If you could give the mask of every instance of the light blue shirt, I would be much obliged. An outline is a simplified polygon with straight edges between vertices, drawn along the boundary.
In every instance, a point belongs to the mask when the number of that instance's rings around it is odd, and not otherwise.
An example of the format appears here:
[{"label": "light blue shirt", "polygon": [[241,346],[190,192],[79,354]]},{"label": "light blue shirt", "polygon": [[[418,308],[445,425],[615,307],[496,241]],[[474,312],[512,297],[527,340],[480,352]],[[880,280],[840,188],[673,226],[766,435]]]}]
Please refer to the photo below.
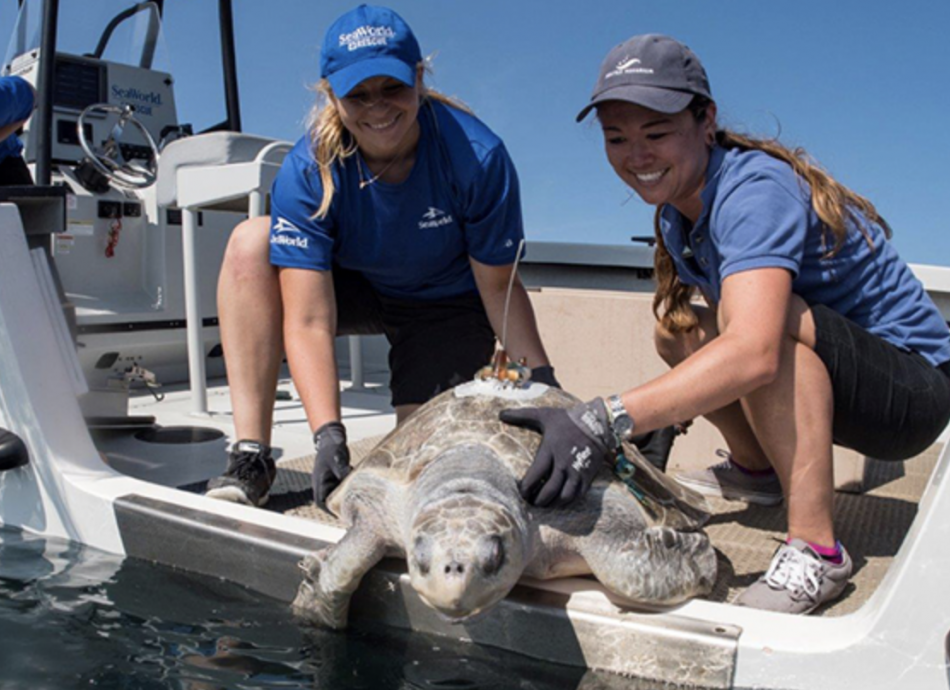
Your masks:
[{"label": "light blue shirt", "polygon": [[[34,96],[32,88],[25,80],[17,76],[0,77],[0,128],[26,119],[30,116],[34,106]],[[0,161],[12,156],[19,156],[23,146],[16,134],[12,134],[0,142]]]},{"label": "light blue shirt", "polygon": [[852,227],[840,251],[830,259],[825,256],[835,243],[835,236],[823,225],[812,207],[810,188],[789,165],[761,151],[713,148],[702,193],[703,210],[695,226],[668,204],[661,209],[660,230],[682,282],[698,287],[711,301],[718,302],[723,279],[738,272],[761,268],[786,268],[793,276],[792,290],[809,304],[823,304],[903,350],[918,352],[935,366],[950,360],[950,330],[929,296],[886,238],[882,229],[859,214],[854,219],[867,229],[872,245],[856,227]]},{"label": "light blue shirt", "polygon": [[[492,266],[513,263],[523,231],[518,178],[502,141],[474,116],[436,102],[419,110],[421,132],[414,166],[408,178],[398,185],[377,181],[360,190],[359,151],[333,170],[336,192],[326,219],[313,218],[324,193],[307,135],[302,138],[287,156],[272,188],[271,262],[278,266],[329,271],[334,264],[362,273],[374,288],[386,296],[414,300],[435,300],[477,292],[468,257]],[[362,162],[363,179],[370,174]]]}]

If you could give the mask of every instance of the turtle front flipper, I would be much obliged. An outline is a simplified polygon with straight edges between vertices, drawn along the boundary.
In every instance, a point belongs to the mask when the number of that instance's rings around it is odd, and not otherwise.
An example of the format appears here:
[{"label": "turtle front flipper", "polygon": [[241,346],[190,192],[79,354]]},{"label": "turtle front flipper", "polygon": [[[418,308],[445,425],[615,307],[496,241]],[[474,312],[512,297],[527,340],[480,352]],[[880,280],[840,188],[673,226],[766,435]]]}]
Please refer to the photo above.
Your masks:
[{"label": "turtle front flipper", "polygon": [[299,616],[319,626],[340,629],[346,628],[350,600],[364,575],[384,557],[387,543],[370,529],[361,529],[358,520],[337,544],[326,549],[309,554],[299,564],[304,576],[292,605],[292,610]]}]

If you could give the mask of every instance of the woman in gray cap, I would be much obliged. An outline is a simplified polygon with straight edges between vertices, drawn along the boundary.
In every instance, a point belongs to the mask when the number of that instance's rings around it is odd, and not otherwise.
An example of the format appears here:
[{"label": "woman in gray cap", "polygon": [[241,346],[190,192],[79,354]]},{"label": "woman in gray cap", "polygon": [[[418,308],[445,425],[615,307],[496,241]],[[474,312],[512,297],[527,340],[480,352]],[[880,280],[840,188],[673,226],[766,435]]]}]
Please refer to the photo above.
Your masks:
[{"label": "woman in gray cap", "polygon": [[[852,572],[852,560],[835,537],[832,520],[832,445],[838,444],[879,459],[911,458],[935,441],[950,419],[950,331],[937,309],[888,240],[891,230],[870,201],[841,185],[800,151],[719,128],[708,79],[699,59],[684,45],[666,36],[642,34],[612,49],[603,64],[591,99],[578,116],[579,122],[594,108],[603,132],[607,157],[616,174],[646,202],[656,206],[656,348],[673,369],[658,378],[603,400],[599,398],[566,411],[542,409],[503,412],[506,421],[539,429],[545,434],[535,462],[521,483],[524,496],[537,504],[564,504],[584,493],[603,461],[611,463],[621,438],[703,415],[721,431],[730,451],[723,463],[678,478],[683,484],[707,494],[775,506],[786,498],[789,531],[766,573],[736,599],[736,604],[791,613],[807,613],[842,594]],[[691,303],[697,288],[706,306]]]}]

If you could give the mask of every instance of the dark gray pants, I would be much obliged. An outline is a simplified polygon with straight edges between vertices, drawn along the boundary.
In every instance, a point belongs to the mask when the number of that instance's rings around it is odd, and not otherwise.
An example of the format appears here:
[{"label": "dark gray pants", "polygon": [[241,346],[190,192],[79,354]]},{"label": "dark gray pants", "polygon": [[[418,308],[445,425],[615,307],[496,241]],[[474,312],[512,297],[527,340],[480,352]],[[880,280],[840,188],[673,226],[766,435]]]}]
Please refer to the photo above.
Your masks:
[{"label": "dark gray pants", "polygon": [[832,382],[834,401],[833,442],[874,458],[885,460],[904,460],[919,454],[933,443],[950,421],[950,361],[935,367],[919,354],[898,348],[823,305],[811,306],[817,332],[816,352],[827,368]]}]

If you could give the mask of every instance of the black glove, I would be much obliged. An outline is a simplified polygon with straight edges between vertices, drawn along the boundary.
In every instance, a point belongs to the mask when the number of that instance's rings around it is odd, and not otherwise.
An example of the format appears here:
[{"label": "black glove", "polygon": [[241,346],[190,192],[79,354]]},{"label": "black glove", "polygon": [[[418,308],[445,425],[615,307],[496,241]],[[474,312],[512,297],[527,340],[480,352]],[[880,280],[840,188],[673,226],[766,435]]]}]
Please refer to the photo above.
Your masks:
[{"label": "black glove", "polygon": [[346,432],[344,427],[340,422],[332,421],[321,426],[314,434],[314,442],[316,453],[316,458],[312,474],[312,483],[314,499],[319,507],[326,510],[326,500],[333,491],[351,471],[349,451],[346,442]]},{"label": "black glove", "polygon": [[544,365],[531,369],[531,376],[530,380],[536,382],[548,385],[548,386],[561,389],[561,386],[556,379],[553,366],[548,365]]},{"label": "black glove", "polygon": [[633,436],[630,440],[647,460],[661,472],[665,472],[673,444],[676,431],[674,426],[669,426],[639,435]]},{"label": "black glove", "polygon": [[503,422],[531,429],[542,433],[543,437],[533,463],[520,483],[521,495],[531,504],[541,507],[552,505],[564,506],[585,495],[600,469],[610,458],[616,444],[616,438],[611,429],[604,400],[597,398],[587,403],[581,403],[569,409],[553,408],[527,408],[503,410],[499,416]]}]

